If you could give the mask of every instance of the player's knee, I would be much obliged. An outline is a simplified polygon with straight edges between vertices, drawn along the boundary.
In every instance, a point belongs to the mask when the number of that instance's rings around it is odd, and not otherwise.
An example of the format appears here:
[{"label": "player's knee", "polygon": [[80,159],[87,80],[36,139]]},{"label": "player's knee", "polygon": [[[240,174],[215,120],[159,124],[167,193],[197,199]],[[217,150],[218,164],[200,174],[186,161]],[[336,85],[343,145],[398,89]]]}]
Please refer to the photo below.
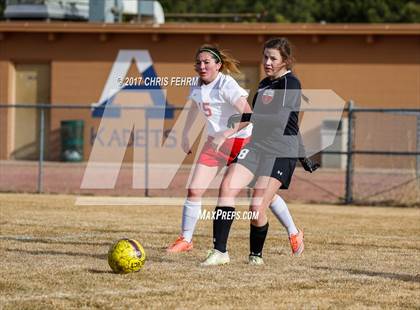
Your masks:
[{"label": "player's knee", "polygon": [[254,196],[251,201],[251,207],[255,209],[258,208],[267,208],[270,204],[272,200],[269,200],[265,198],[257,196]]},{"label": "player's knee", "polygon": [[251,213],[252,215],[251,224],[255,226],[264,226],[267,221],[267,217],[264,209],[256,208],[257,209],[252,209],[252,206],[250,209],[252,213]]},{"label": "player's knee", "polygon": [[191,188],[189,189],[188,190],[188,197],[193,198],[201,198],[203,195],[205,191],[204,189],[195,188]]},{"label": "player's knee", "polygon": [[224,178],[221,185],[220,190],[220,194],[221,192],[222,196],[229,196],[229,197],[233,195],[234,193],[234,192],[230,185],[230,179],[228,178]]},{"label": "player's knee", "polygon": [[254,213],[258,212],[260,214],[264,214],[266,208],[265,208],[260,204],[251,204],[249,210]]},{"label": "player's knee", "polygon": [[275,194],[272,199],[270,203],[270,205],[271,205],[278,202],[278,204],[281,200],[282,202],[282,199],[279,195]]},{"label": "player's knee", "polygon": [[265,221],[266,219],[266,212],[269,205],[270,200],[266,201],[265,199],[258,197],[254,197],[252,200],[249,210],[254,214],[258,214],[258,218],[256,219],[254,224],[258,225]]}]

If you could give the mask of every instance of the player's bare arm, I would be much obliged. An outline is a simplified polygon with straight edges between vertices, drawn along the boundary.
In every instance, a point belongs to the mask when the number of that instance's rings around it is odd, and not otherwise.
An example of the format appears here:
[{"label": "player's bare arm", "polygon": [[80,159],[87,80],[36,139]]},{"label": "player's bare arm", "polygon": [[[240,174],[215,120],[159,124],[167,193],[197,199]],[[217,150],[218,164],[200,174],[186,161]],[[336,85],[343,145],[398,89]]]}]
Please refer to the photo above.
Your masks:
[{"label": "player's bare arm", "polygon": [[188,138],[188,134],[197,116],[199,111],[198,110],[197,106],[192,100],[188,100],[186,104],[188,106],[190,106],[190,110],[188,112],[186,122],[183,130],[182,139],[181,145],[184,152],[188,154],[190,154],[191,153],[189,140]]},{"label": "player's bare arm", "polygon": [[[223,144],[226,139],[231,136],[245,127],[249,125],[249,123],[241,123],[237,126],[233,125],[216,137],[213,141],[215,148],[218,152],[219,149]],[[234,106],[236,110],[240,113],[252,113],[252,111],[247,101],[247,97],[242,96],[235,102]]]}]

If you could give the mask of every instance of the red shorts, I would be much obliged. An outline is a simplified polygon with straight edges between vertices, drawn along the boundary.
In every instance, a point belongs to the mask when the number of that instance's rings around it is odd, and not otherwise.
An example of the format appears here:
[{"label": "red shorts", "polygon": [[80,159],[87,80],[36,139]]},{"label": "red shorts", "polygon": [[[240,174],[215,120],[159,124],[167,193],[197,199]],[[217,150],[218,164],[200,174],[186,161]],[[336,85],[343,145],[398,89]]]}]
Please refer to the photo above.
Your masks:
[{"label": "red shorts", "polygon": [[226,139],[222,145],[217,153],[211,143],[214,137],[209,137],[205,143],[201,151],[200,155],[198,159],[198,163],[206,166],[215,167],[222,167],[230,164],[236,157],[240,151],[242,147],[250,141],[250,137],[246,138],[234,138]]}]

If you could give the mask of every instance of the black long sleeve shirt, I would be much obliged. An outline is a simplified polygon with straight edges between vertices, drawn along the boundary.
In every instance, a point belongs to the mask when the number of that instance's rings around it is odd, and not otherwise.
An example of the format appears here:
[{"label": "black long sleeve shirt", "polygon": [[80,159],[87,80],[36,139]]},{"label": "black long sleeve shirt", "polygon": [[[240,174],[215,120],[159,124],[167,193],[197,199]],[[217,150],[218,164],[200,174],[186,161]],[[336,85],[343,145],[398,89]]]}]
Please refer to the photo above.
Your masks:
[{"label": "black long sleeve shirt", "polygon": [[299,131],[298,120],[299,112],[301,104],[301,83],[293,73],[289,72],[276,79],[265,78],[260,82],[258,91],[253,100],[253,113],[251,117],[251,121],[254,125],[251,143],[266,153],[279,157],[297,158],[299,153],[299,140],[298,135]]}]

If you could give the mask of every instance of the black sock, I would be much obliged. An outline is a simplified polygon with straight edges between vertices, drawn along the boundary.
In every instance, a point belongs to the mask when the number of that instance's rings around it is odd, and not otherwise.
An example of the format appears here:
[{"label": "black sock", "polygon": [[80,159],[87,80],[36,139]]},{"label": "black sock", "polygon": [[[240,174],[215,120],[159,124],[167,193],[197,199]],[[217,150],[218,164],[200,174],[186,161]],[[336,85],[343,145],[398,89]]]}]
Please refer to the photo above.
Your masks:
[{"label": "black sock", "polygon": [[269,225],[267,221],[267,224],[263,226],[259,227],[255,226],[251,224],[250,227],[250,255],[252,255],[262,257],[262,252],[264,244],[268,230]]},{"label": "black sock", "polygon": [[218,206],[215,210],[215,217],[213,221],[213,238],[214,248],[221,252],[226,253],[226,247],[230,229],[232,223],[234,218],[234,214],[235,208],[233,207],[228,207]]}]

